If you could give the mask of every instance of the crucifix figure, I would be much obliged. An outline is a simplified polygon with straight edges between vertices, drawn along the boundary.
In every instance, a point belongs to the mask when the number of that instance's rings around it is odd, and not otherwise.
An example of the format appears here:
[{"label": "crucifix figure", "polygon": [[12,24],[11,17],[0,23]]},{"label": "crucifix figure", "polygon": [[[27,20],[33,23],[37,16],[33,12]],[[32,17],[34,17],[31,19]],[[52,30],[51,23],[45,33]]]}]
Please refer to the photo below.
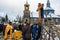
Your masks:
[{"label": "crucifix figure", "polygon": [[39,3],[38,6],[38,8],[37,9],[39,18],[38,19],[38,23],[42,23],[42,18],[41,13],[42,15],[42,9],[44,5],[44,4]]}]

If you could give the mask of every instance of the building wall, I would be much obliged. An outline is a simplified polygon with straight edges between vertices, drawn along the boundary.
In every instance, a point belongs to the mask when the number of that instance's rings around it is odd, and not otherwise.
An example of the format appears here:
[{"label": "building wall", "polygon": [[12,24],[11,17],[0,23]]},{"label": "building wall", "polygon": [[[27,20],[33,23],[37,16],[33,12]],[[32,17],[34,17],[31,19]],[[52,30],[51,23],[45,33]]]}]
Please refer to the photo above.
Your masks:
[{"label": "building wall", "polygon": [[54,18],[54,21],[56,25],[59,25],[60,23],[60,18]]},{"label": "building wall", "polygon": [[[58,25],[60,25],[60,18],[52,18],[50,22],[48,19],[48,21],[49,25],[51,21],[51,23],[51,24]],[[46,23],[45,20],[44,18],[44,23]]]}]

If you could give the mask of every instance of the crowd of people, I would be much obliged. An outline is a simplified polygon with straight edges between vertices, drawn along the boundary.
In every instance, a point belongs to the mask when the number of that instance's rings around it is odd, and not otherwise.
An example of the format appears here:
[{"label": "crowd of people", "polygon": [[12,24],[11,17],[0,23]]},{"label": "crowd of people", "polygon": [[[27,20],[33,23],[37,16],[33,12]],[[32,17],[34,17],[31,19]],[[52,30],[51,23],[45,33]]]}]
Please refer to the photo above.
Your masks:
[{"label": "crowd of people", "polygon": [[[10,32],[11,29],[13,34],[14,32],[14,30],[21,31],[22,32],[22,36],[23,40],[32,40],[30,39],[34,40],[38,40],[40,38],[41,34],[41,30],[42,26],[41,25],[37,23],[33,23],[32,25],[26,22],[24,23],[19,23],[18,25],[14,23],[13,25],[12,22],[10,22],[6,25],[2,24],[0,24],[1,29],[0,27],[0,33],[3,29],[3,34],[4,36],[8,34],[9,36]],[[2,25],[3,25],[3,26],[2,27]]]}]

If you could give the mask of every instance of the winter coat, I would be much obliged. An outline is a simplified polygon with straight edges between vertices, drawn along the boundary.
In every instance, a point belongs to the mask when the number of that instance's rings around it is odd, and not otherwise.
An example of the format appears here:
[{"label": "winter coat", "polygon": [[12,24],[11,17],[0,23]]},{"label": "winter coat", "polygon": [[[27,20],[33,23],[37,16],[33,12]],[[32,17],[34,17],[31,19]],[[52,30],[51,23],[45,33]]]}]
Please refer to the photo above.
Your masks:
[{"label": "winter coat", "polygon": [[31,38],[30,26],[29,24],[24,24],[22,28],[23,36],[26,38]]}]

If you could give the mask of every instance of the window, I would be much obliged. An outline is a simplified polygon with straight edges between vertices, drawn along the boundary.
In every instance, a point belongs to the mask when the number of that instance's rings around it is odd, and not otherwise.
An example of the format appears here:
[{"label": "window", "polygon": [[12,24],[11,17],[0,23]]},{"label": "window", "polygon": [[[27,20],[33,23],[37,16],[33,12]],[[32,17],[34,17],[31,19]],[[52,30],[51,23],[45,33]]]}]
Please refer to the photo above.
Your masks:
[{"label": "window", "polygon": [[56,22],[58,22],[58,19],[56,19]]}]

